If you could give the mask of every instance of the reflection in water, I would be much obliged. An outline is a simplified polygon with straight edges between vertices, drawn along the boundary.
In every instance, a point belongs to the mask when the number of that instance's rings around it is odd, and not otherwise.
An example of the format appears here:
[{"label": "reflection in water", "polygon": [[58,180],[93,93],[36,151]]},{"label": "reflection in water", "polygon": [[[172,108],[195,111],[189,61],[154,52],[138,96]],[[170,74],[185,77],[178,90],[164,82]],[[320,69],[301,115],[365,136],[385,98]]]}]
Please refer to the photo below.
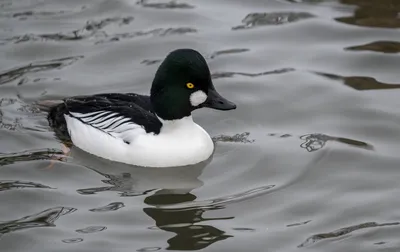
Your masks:
[{"label": "reflection in water", "polygon": [[233,217],[205,218],[201,216],[207,211],[218,209],[218,208],[203,210],[205,209],[187,209],[181,208],[167,209],[159,208],[165,205],[176,204],[194,201],[197,197],[191,193],[181,194],[169,194],[168,191],[162,191],[146,198],[145,203],[154,207],[143,208],[143,211],[149,216],[155,220],[156,226],[162,230],[175,233],[176,235],[167,241],[169,245],[166,249],[169,250],[199,250],[207,247],[214,243],[230,238],[233,236],[225,234],[225,232],[211,225],[202,225],[201,222],[213,220],[224,220],[233,219]]},{"label": "reflection in water", "polygon": [[159,168],[141,167],[119,163],[104,159],[99,158],[89,154],[77,148],[71,148],[70,156],[74,158],[75,162],[80,162],[83,166],[87,167],[101,176],[107,178],[100,181],[111,186],[107,186],[78,189],[77,192],[84,195],[110,191],[117,192],[123,197],[136,196],[145,195],[153,191],[164,189],[178,191],[182,190],[187,192],[204,184],[198,178],[207,164],[211,161],[212,157],[205,161],[198,164],[187,166],[164,168]]},{"label": "reflection in water", "polygon": [[172,205],[165,205],[161,207],[164,209],[188,209],[186,210],[193,209],[201,209],[203,210],[212,209],[210,210],[222,208],[228,204],[239,202],[257,197],[263,195],[270,193],[275,186],[276,185],[267,185],[265,186],[260,186],[246,191],[211,199],[199,201],[189,201],[181,203],[176,203]]},{"label": "reflection in water", "polygon": [[0,154],[0,166],[12,164],[16,162],[28,161],[37,160],[48,160],[55,159],[59,160],[64,158],[64,154],[62,151],[54,149],[44,149],[42,150],[33,151],[29,151],[14,153]]},{"label": "reflection in water", "polygon": [[8,83],[25,75],[29,73],[45,71],[55,69],[60,69],[64,67],[73,64],[84,56],[75,56],[73,57],[69,57],[56,59],[45,61],[41,61],[30,63],[26,65],[12,69],[4,71],[0,73],[0,85],[3,84]]},{"label": "reflection in water", "polygon": [[232,28],[232,30],[248,29],[260,26],[273,25],[277,25],[295,22],[297,21],[314,17],[315,16],[311,14],[306,12],[274,12],[270,13],[251,13],[246,16],[242,21],[243,25],[240,25]]},{"label": "reflection in water", "polygon": [[322,233],[314,235],[308,238],[301,244],[297,247],[306,247],[311,245],[319,241],[326,239],[330,239],[342,237],[342,236],[350,234],[350,233],[361,229],[370,228],[389,226],[399,225],[400,223],[400,222],[386,223],[381,223],[381,224],[374,222],[366,222],[368,223],[364,223],[357,225],[351,226],[343,228],[327,233]]},{"label": "reflection in water", "polygon": [[0,223],[0,235],[12,232],[30,228],[41,227],[55,227],[55,221],[60,217],[74,212],[78,209],[67,207],[56,207],[54,208],[48,209],[37,214],[32,215],[24,217],[20,219]]},{"label": "reflection in water", "polygon": [[372,51],[386,53],[399,53],[400,51],[400,42],[392,41],[378,41],[362,45],[349,47],[345,48],[346,50],[361,51]]},{"label": "reflection in water", "polygon": [[364,142],[346,138],[338,137],[334,137],[323,134],[307,134],[309,135],[304,135],[300,137],[300,139],[305,140],[300,146],[300,147],[305,149],[309,152],[313,152],[323,148],[327,141],[334,141],[342,143],[361,148],[369,150],[373,150],[373,146],[369,144]]},{"label": "reflection in water", "polygon": [[399,11],[400,13],[400,1],[388,0],[340,0],[341,4],[355,5],[359,7],[355,11],[353,16],[349,17],[344,17],[336,18],[337,21],[340,22],[353,25],[370,27],[391,28],[399,28],[400,26]]},{"label": "reflection in water", "polygon": [[367,90],[388,89],[395,89],[400,88],[400,84],[390,84],[377,81],[375,78],[362,76],[351,76],[349,77],[341,76],[333,74],[318,72],[313,72],[316,74],[333,80],[337,80],[341,81],[346,85],[357,90],[362,90],[360,91]]},{"label": "reflection in water", "polygon": [[108,179],[102,181],[102,182],[111,186],[80,189],[76,190],[79,194],[88,195],[97,193],[102,192],[112,191],[119,192],[122,197],[126,197],[144,195],[154,190],[155,189],[151,189],[142,191],[134,189],[134,179],[130,173],[125,173],[114,175],[95,171],[99,174]]},{"label": "reflection in water", "polygon": [[[234,201],[257,194],[257,192],[246,192],[235,195],[203,202],[193,202],[197,197],[189,192],[203,185],[203,182],[198,179],[206,165],[212,160],[210,159],[204,162],[195,165],[179,167],[161,168],[151,168],[139,167],[117,163],[107,160],[96,158],[76,148],[71,148],[71,155],[77,160],[81,160],[86,167],[107,178],[107,180],[101,180],[104,183],[113,185],[109,187],[98,187],[86,189],[79,189],[78,192],[82,194],[88,194],[106,191],[117,191],[122,196],[144,195],[152,193],[152,195],[146,197],[144,201],[149,206],[143,209],[146,214],[155,220],[157,227],[162,230],[175,233],[175,237],[168,240],[169,245],[166,249],[177,250],[195,250],[204,248],[214,243],[232,237],[221,230],[209,224],[207,225],[199,224],[204,221],[232,219],[234,217],[218,218],[205,218],[201,216],[207,211],[222,208],[227,202]],[[123,206],[122,202],[115,202],[103,207],[89,210],[94,212],[115,210]],[[139,249],[138,251],[148,251],[159,247],[147,246],[149,247]],[[192,203],[195,205],[188,207]]]},{"label": "reflection in water", "polygon": [[29,188],[48,189],[54,189],[50,187],[42,184],[32,182],[22,181],[4,180],[0,180],[0,192],[3,191],[14,189]]},{"label": "reflection in water", "polygon": [[202,215],[209,211],[222,209],[228,204],[245,200],[269,193],[275,185],[268,185],[241,192],[235,194],[207,200],[195,201],[196,196],[188,192],[182,191],[176,194],[176,190],[161,190],[150,196],[145,199],[145,203],[152,206],[143,209],[144,212],[156,221],[156,226],[162,230],[175,233],[174,237],[168,240],[169,245],[166,249],[173,250],[197,250],[202,249],[216,242],[227,239],[234,236],[226,234],[226,232],[211,225],[202,225],[201,222],[213,220],[229,220],[235,217],[204,218]]},{"label": "reflection in water", "polygon": [[230,78],[236,76],[234,75],[239,75],[249,77],[256,77],[273,74],[280,74],[290,72],[296,70],[292,68],[283,68],[281,69],[274,70],[270,71],[267,71],[258,73],[254,73],[236,72],[216,72],[211,75],[213,79],[226,78]]}]

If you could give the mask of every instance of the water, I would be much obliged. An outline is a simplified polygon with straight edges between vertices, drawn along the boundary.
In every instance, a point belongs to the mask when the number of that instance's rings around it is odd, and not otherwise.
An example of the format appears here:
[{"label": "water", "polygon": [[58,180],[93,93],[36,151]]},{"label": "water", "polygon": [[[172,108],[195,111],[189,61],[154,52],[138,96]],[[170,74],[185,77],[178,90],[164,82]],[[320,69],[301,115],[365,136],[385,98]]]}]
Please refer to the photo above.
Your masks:
[{"label": "water", "polygon": [[[82,1],[40,0],[1,0],[0,5],[0,230],[0,251],[154,251],[177,250],[234,251],[398,251],[400,246],[399,182],[400,112],[398,68],[400,64],[400,1],[390,0],[259,0],[237,1],[186,0],[172,1],[86,0]],[[129,92],[148,93],[151,81],[159,63],[170,50],[187,47],[197,49],[207,57],[217,90],[238,105],[237,110],[228,112],[206,110],[196,111],[194,117],[217,141],[216,152],[212,159],[194,166],[163,169],[147,169],[114,163],[94,157],[74,148],[68,157],[63,156],[61,145],[48,126],[45,115],[32,105],[35,101],[102,92]]]}]

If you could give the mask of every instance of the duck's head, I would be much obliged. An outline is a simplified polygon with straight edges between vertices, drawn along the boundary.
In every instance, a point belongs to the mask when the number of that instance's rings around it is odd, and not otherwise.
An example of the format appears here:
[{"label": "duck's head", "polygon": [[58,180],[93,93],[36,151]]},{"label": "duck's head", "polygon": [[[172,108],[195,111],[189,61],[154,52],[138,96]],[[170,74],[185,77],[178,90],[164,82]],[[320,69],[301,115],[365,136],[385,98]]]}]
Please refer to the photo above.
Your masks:
[{"label": "duck's head", "polygon": [[220,110],[231,110],[236,108],[236,105],[224,98],[215,90],[207,63],[200,53],[191,49],[178,49],[170,53],[165,59],[159,67],[153,80],[150,97],[154,110],[159,117],[165,120],[169,120],[180,119],[190,115],[193,110],[204,107]]}]

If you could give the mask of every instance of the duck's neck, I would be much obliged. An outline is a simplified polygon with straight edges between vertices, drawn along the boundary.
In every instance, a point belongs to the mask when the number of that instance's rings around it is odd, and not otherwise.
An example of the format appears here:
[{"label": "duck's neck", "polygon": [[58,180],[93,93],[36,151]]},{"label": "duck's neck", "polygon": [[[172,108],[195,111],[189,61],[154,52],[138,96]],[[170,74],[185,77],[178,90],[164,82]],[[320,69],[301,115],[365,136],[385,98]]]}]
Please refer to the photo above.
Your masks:
[{"label": "duck's neck", "polygon": [[165,120],[159,117],[158,116],[159,120],[163,123],[162,130],[164,132],[168,131],[183,130],[193,127],[195,124],[191,115],[179,119],[169,120]]}]

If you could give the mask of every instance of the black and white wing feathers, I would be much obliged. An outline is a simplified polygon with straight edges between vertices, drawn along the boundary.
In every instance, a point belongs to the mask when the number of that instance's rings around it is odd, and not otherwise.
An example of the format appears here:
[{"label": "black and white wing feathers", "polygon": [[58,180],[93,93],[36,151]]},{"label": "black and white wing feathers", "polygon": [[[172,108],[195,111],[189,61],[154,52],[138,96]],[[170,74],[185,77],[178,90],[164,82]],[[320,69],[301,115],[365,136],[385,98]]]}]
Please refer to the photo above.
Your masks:
[{"label": "black and white wing feathers", "polygon": [[64,114],[72,117],[87,125],[91,126],[113,136],[123,136],[125,132],[141,127],[148,133],[159,134],[162,124],[154,113],[148,96],[133,94],[98,94],[100,95],[74,97],[65,99],[63,103],[53,108],[49,114],[49,120],[51,125],[55,128],[60,125],[60,132],[64,135],[69,134],[64,130],[62,133],[62,129],[66,129]]}]

